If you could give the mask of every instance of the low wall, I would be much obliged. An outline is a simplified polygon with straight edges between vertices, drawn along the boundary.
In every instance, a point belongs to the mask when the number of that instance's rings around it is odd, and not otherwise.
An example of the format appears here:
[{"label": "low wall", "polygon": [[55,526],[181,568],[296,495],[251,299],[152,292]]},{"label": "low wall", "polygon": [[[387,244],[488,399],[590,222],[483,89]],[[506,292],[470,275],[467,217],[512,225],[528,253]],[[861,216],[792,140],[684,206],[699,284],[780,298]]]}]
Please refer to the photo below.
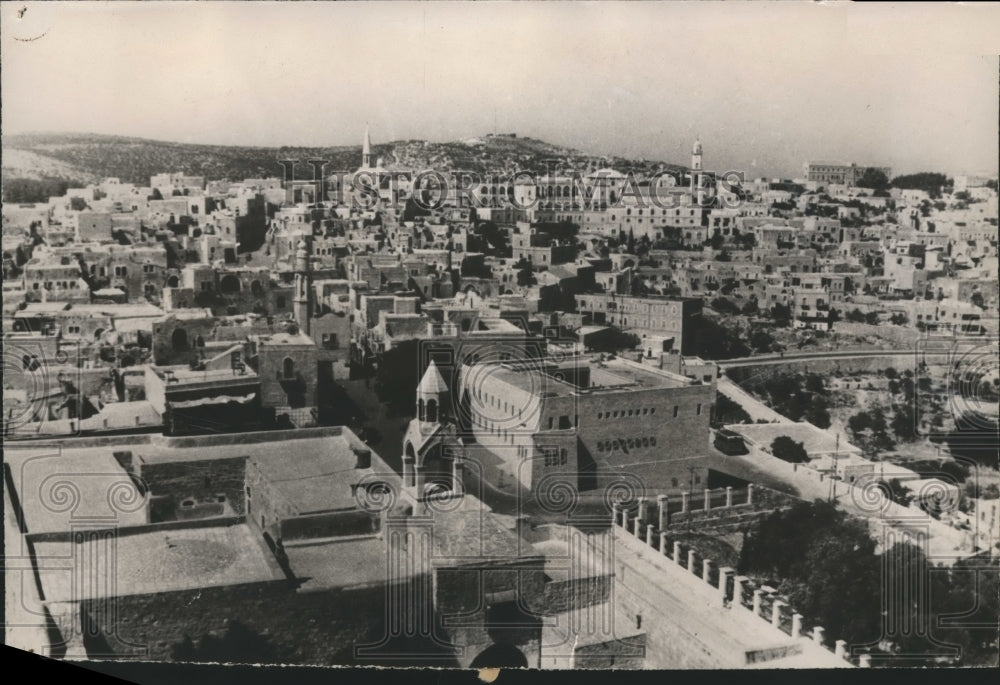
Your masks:
[{"label": "low wall", "polygon": [[[660,570],[665,560],[699,580],[698,593],[689,599],[692,612],[707,597],[714,595],[715,606],[733,611],[745,611],[737,622],[733,615],[734,630],[739,630],[747,616],[759,620],[762,633],[767,625],[787,634],[792,641],[764,649],[749,649],[739,653],[739,645],[723,644],[721,637],[692,620],[664,616],[665,622],[672,624],[650,632],[646,641],[653,645],[658,660],[667,659],[667,664],[650,663],[652,667],[683,668],[739,667],[772,660],[808,651],[814,667],[851,667],[847,645],[843,640],[837,640],[832,650],[825,644],[825,630],[817,625],[810,632],[813,641],[808,642],[803,617],[791,608],[786,597],[781,596],[772,588],[755,586],[749,578],[737,575],[733,568],[717,566],[712,560],[700,556],[697,550],[678,541],[669,544],[666,531],[654,536],[651,524],[643,531],[630,520],[627,511],[616,508],[617,517],[613,528],[616,544],[616,564],[630,558],[635,565],[633,569],[620,568],[617,580],[622,587],[615,597],[627,611],[661,611],[666,607],[651,605],[648,598],[665,588],[676,586],[677,578]],[[861,656],[859,662],[866,665],[869,661]]]}]

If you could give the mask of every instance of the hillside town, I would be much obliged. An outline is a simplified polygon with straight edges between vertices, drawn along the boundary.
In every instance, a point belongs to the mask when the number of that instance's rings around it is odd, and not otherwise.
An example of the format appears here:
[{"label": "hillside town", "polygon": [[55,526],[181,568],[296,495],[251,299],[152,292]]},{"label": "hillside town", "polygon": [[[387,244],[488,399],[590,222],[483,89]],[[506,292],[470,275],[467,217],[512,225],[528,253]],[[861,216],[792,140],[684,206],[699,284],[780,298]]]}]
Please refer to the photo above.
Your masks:
[{"label": "hillside town", "polygon": [[[647,668],[883,666],[901,651],[913,655],[912,635],[875,630],[866,644],[855,622],[795,592],[792,571],[765,565],[768,524],[797,512],[861,536],[870,559],[894,557],[897,542],[913,545],[946,576],[995,566],[1000,550],[1000,474],[996,468],[998,292],[997,177],[971,174],[894,176],[889,168],[853,163],[810,162],[796,179],[751,178],[712,169],[711,142],[693,141],[689,165],[571,168],[555,159],[546,172],[411,168],[376,157],[366,129],[355,171],[333,171],[317,160],[276,160],[274,177],[231,180],[163,170],[143,185],[108,178],[35,203],[3,203],[5,537],[27,563],[8,574],[7,642],[57,657],[341,664]],[[996,634],[970,647],[920,656],[939,664],[996,663]]]}]

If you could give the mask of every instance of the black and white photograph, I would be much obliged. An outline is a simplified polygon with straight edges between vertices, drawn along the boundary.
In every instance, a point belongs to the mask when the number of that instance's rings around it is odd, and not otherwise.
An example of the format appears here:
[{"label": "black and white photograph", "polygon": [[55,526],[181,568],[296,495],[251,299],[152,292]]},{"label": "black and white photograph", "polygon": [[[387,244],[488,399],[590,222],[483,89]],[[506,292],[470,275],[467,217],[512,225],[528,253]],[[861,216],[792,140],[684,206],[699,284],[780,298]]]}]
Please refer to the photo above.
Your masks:
[{"label": "black and white photograph", "polygon": [[998,290],[998,161],[1000,150],[1000,3],[786,2],[3,2],[0,6],[2,108],[4,645],[59,667],[201,665],[216,680],[241,667],[322,667],[324,682],[349,668],[381,679],[408,668],[485,683],[526,670],[969,669],[1000,666],[1000,294]]}]

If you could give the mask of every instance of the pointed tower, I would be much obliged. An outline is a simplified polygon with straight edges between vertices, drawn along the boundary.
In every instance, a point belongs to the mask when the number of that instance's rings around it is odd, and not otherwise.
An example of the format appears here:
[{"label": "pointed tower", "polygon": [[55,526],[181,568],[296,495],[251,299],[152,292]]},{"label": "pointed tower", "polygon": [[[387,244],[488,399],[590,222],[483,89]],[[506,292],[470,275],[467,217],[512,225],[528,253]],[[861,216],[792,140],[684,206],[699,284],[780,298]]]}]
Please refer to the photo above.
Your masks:
[{"label": "pointed tower", "polygon": [[692,153],[692,160],[691,167],[692,171],[703,171],[702,160],[702,145],[699,138],[697,138],[693,146]]},{"label": "pointed tower", "polygon": [[371,140],[368,126],[366,126],[363,143],[362,156],[362,169],[371,169]]},{"label": "pointed tower", "polygon": [[417,388],[417,417],[422,434],[432,432],[438,425],[446,422],[449,396],[448,386],[433,360],[431,360]]},{"label": "pointed tower", "polygon": [[300,240],[297,246],[294,261],[294,284],[295,290],[293,304],[293,314],[301,332],[310,335],[311,295],[311,281],[309,253],[307,244],[304,240]]}]

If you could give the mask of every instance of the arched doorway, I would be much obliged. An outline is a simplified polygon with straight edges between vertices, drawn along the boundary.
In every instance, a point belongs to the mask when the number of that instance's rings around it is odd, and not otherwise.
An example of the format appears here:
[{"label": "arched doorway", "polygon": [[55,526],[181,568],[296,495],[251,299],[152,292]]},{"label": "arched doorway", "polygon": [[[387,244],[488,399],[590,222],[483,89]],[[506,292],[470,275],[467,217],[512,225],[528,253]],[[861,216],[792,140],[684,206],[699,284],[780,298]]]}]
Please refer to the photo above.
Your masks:
[{"label": "arched doorway", "polygon": [[240,282],[238,277],[232,274],[228,274],[221,279],[220,284],[220,292],[224,294],[236,294],[240,292]]},{"label": "arched doorway", "polygon": [[472,661],[470,668],[474,669],[489,668],[528,668],[528,659],[518,648],[508,644],[499,644],[495,643],[485,649]]},{"label": "arched doorway", "polygon": [[177,351],[182,351],[188,349],[188,337],[185,329],[181,328],[176,328],[171,335],[171,341],[173,349]]}]

